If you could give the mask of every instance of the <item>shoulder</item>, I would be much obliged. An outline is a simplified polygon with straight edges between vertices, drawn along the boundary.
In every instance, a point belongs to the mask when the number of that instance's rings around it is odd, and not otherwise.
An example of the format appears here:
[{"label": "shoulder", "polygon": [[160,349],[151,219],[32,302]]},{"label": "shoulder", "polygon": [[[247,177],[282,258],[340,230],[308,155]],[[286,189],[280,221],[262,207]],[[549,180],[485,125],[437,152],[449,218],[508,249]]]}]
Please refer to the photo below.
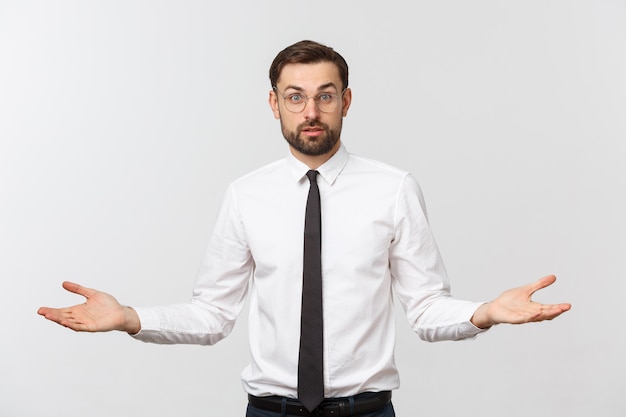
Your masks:
[{"label": "shoulder", "polygon": [[280,159],[256,169],[234,180],[230,183],[231,188],[244,189],[251,187],[253,188],[257,188],[261,185],[271,183],[284,177],[288,173],[284,159]]},{"label": "shoulder", "polygon": [[411,173],[405,170],[377,160],[353,154],[350,154],[346,167],[346,173],[353,173],[362,176],[372,175],[372,177],[377,179],[377,182],[383,182],[389,185],[393,183],[398,185],[402,185],[407,183],[413,183],[417,186],[417,182]]},{"label": "shoulder", "polygon": [[414,175],[408,171],[399,168],[377,160],[356,155],[351,154],[346,165],[346,173],[356,181],[363,182],[367,182],[368,186],[380,190],[385,189],[394,195],[397,201],[408,199],[415,199],[421,206],[425,208],[424,197],[420,186]]}]

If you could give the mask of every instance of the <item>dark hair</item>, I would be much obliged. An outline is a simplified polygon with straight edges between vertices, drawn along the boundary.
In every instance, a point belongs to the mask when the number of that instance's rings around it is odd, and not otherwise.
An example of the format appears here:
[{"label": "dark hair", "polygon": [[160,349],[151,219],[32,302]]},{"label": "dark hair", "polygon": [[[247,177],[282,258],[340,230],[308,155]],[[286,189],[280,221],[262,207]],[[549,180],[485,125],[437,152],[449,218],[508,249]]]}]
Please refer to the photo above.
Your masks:
[{"label": "dark hair", "polygon": [[310,64],[322,62],[332,62],[337,66],[344,90],[348,85],[348,66],[344,58],[338,53],[329,47],[313,41],[307,40],[303,40],[292,45],[279,52],[271,64],[269,72],[269,76],[272,87],[275,87],[284,66],[290,64]]}]

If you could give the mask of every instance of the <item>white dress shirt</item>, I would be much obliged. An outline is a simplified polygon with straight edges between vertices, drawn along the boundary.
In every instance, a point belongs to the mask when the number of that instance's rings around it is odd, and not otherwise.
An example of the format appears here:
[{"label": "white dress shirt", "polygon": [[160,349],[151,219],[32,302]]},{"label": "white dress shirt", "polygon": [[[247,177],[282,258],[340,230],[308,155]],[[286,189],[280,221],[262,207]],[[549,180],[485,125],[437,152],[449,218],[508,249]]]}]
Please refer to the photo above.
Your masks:
[{"label": "white dress shirt", "polygon": [[[390,166],[349,154],[342,145],[338,152],[319,168],[318,183],[321,197],[324,334],[324,377],[326,397],[348,396],[367,391],[393,390],[400,384],[394,359],[395,331],[393,293],[404,307],[410,324],[421,338],[428,341],[457,340],[475,336],[481,331],[468,321],[480,304],[452,299],[444,266],[429,226],[422,194],[413,176]],[[285,159],[270,164],[233,182],[227,190],[215,228],[200,269],[190,302],[161,307],[136,309],[141,321],[141,331],[133,337],[147,342],[213,344],[229,334],[248,294],[250,298],[249,336],[251,362],[241,374],[245,391],[256,396],[277,395],[296,398],[300,326],[304,218],[309,182],[305,175],[309,168],[290,155]]]}]

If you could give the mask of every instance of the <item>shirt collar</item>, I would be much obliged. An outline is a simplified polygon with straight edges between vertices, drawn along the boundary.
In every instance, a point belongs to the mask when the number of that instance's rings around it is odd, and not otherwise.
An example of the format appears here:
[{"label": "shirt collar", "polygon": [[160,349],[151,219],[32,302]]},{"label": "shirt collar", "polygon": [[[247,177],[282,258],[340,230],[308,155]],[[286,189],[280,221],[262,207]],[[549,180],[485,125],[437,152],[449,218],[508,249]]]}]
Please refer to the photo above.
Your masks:
[{"label": "shirt collar", "polygon": [[[334,155],[317,169],[320,175],[329,185],[333,185],[335,181],[345,166],[347,162],[349,154],[342,143],[340,147]],[[287,167],[293,178],[297,182],[302,180],[310,169],[307,165],[297,159],[290,151],[286,159]]]}]

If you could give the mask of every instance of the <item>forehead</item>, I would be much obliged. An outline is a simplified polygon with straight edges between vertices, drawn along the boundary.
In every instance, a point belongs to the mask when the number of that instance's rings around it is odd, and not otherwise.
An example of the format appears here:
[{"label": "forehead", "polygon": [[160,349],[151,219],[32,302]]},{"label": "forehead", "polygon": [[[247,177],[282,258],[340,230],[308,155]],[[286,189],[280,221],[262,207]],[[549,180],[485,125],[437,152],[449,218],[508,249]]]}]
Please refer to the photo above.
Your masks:
[{"label": "forehead", "polygon": [[333,62],[319,62],[308,64],[288,64],[284,66],[277,81],[277,87],[281,90],[291,87],[306,90],[316,90],[321,86],[332,84],[339,90],[342,84],[338,68]]}]

